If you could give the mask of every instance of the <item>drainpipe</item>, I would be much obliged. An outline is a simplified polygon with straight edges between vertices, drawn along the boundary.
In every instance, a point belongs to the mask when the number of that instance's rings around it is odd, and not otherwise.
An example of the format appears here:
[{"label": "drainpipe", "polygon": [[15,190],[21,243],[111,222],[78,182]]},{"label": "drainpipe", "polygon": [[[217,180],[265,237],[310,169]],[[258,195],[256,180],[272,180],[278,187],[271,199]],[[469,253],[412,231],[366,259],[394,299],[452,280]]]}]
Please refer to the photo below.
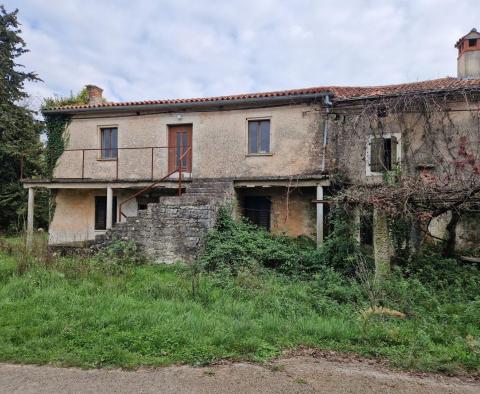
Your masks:
[{"label": "drainpipe", "polygon": [[325,163],[326,151],[328,140],[328,135],[329,117],[330,109],[333,105],[333,104],[330,100],[330,99],[329,95],[325,95],[327,96],[324,96],[324,103],[326,110],[326,117],[324,125],[323,142],[322,161],[321,166],[321,168],[322,174],[325,170]]}]

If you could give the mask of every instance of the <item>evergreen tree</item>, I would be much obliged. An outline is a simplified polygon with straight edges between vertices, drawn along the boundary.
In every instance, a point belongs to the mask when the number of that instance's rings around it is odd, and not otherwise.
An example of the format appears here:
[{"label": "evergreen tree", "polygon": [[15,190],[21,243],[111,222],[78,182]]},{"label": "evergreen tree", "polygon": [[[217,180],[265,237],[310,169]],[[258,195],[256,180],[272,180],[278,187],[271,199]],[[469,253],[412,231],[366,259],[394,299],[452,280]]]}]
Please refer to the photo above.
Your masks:
[{"label": "evergreen tree", "polygon": [[[20,180],[21,170],[21,157],[24,156],[24,176],[29,178],[41,175],[43,170],[42,145],[40,141],[41,123],[34,118],[35,114],[22,103],[28,96],[25,90],[25,82],[40,80],[34,72],[25,72],[22,65],[17,63],[17,58],[27,52],[26,44],[20,36],[21,32],[17,18],[18,10],[7,12],[2,4],[0,6],[0,232],[18,231],[22,229],[26,212],[26,192],[23,188]],[[37,214],[36,218],[39,225],[45,225],[45,218],[40,218]],[[44,216],[46,211],[38,208],[37,213]]]}]

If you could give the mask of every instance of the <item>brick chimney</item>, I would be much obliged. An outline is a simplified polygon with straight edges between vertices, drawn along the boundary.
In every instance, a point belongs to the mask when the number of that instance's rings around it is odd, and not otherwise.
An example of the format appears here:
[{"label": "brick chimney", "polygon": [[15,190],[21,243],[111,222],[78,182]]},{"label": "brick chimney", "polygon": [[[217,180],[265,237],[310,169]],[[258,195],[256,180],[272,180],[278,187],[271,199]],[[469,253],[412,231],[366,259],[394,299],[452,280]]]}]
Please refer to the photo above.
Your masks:
[{"label": "brick chimney", "polygon": [[103,96],[102,98],[103,89],[97,86],[93,85],[86,85],[86,87],[88,94],[88,104],[91,105],[95,105],[99,104],[103,102]]},{"label": "brick chimney", "polygon": [[480,33],[478,33],[477,29],[473,28],[469,33],[458,40],[455,46],[458,50],[457,69],[457,74],[458,78],[466,79],[471,78],[480,78]]}]

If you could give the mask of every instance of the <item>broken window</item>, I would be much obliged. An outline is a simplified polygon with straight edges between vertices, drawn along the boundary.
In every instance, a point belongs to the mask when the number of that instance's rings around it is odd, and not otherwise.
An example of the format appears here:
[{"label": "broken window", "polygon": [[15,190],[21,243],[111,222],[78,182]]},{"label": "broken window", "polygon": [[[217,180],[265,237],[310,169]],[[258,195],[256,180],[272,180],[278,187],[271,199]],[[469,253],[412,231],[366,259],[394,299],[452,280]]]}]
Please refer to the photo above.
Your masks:
[{"label": "broken window", "polygon": [[111,128],[101,128],[101,159],[116,159],[118,156],[118,129],[115,127]]},{"label": "broken window", "polygon": [[[106,196],[95,196],[95,230],[105,230],[106,228],[107,199]],[[115,224],[117,221],[117,198],[113,196],[112,207],[112,224]]]},{"label": "broken window", "polygon": [[271,213],[271,202],[269,197],[261,196],[246,196],[244,204],[244,216],[249,219],[250,222],[264,228],[268,231],[270,229]]},{"label": "broken window", "polygon": [[396,137],[392,136],[393,137],[375,137],[371,139],[370,146],[370,171],[373,173],[379,173],[392,170],[397,161],[398,147],[398,142]]},{"label": "broken window", "polygon": [[270,152],[270,120],[249,120],[248,123],[248,153],[253,154],[264,154]]}]

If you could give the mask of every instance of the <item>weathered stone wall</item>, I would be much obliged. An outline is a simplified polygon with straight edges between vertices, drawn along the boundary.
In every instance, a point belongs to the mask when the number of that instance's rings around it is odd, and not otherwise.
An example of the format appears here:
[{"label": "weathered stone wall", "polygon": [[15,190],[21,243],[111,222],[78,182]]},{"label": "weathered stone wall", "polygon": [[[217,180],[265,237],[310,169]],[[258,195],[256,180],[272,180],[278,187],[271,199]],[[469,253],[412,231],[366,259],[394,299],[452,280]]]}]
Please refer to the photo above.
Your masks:
[{"label": "weathered stone wall", "polygon": [[117,224],[109,235],[115,234],[122,239],[132,240],[141,245],[147,254],[153,257],[160,263],[173,263],[177,261],[190,261],[195,258],[202,245],[203,240],[209,229],[214,227],[216,216],[216,206],[203,197],[187,196],[179,197],[162,197],[160,203],[148,204],[147,210],[139,211],[138,216],[129,218],[123,223]]},{"label": "weathered stone wall", "polygon": [[202,250],[203,244],[208,231],[214,227],[219,206],[230,206],[233,193],[233,183],[229,181],[198,181],[190,186],[185,194],[180,197],[176,196],[168,196],[160,197],[159,202],[148,204],[147,209],[139,211],[137,217],[129,217],[126,222],[118,223],[106,235],[107,244],[115,237],[128,240],[132,240],[142,247],[147,254],[152,257],[159,263],[173,263],[179,261],[189,262],[196,258]]}]

